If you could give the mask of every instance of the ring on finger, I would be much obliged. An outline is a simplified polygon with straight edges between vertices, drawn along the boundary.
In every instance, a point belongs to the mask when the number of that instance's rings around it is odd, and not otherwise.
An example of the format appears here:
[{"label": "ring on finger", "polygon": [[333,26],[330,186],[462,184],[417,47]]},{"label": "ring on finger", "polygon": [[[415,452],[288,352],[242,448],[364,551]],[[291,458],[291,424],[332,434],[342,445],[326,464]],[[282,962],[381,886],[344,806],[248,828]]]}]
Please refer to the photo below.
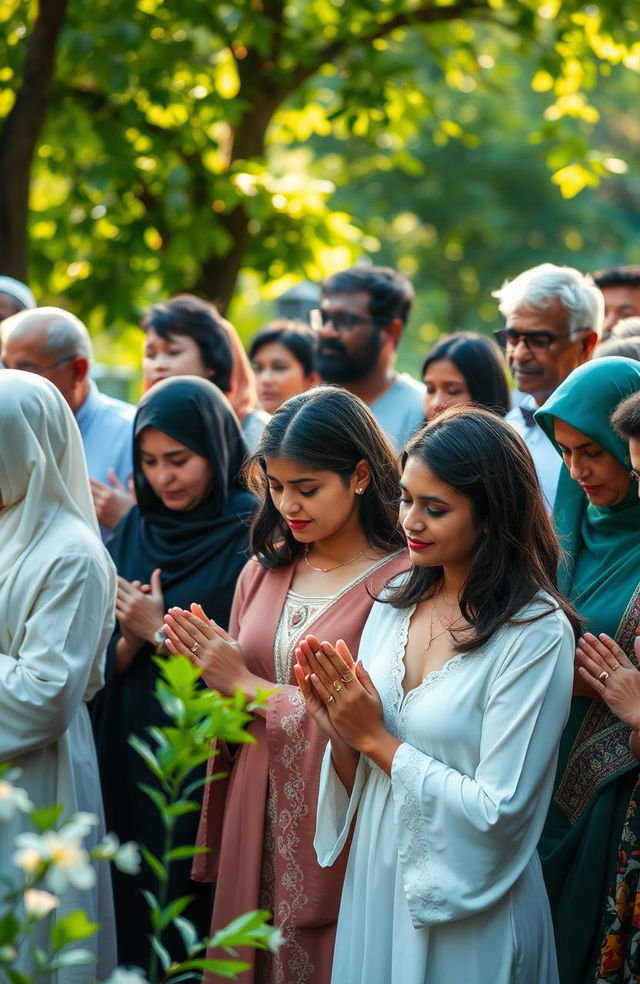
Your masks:
[{"label": "ring on finger", "polygon": [[327,700],[326,702],[327,704],[333,701],[334,701],[334,699],[333,695],[330,695]]},{"label": "ring on finger", "polygon": [[354,675],[350,673],[346,673],[348,674],[344,674],[340,677],[342,681],[345,685],[354,680]]},{"label": "ring on finger", "polygon": [[340,682],[339,684],[337,680],[331,681],[333,686],[337,693],[338,692],[342,689],[341,688]]},{"label": "ring on finger", "polygon": [[603,683],[608,679],[610,674],[606,671],[602,671],[598,676],[598,680]]},{"label": "ring on finger", "polygon": [[193,654],[197,654],[198,648],[199,650],[200,645],[197,641],[190,650]]}]

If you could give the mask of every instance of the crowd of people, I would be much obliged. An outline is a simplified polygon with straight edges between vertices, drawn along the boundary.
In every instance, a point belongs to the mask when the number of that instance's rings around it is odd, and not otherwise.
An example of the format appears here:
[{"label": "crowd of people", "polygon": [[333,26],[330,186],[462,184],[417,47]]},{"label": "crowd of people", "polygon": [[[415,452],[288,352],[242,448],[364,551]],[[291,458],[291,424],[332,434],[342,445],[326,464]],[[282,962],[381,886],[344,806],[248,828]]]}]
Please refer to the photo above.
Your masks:
[{"label": "crowd of people", "polygon": [[[207,849],[171,867],[169,895],[192,897],[185,915],[204,938],[251,909],[268,909],[283,938],[277,950],[243,952],[242,984],[627,984],[640,979],[640,575],[636,562],[640,517],[640,268],[620,267],[592,275],[546,263],[523,272],[494,292],[505,325],[494,336],[462,331],[440,337],[413,376],[395,370],[396,353],[415,297],[409,280],[390,268],[358,266],[329,277],[308,323],[283,319],[264,325],[245,350],[233,326],[208,301],[183,293],[153,306],[142,318],[144,395],[136,408],[100,392],[91,377],[92,346],[83,322],[59,307],[39,307],[26,284],[0,276],[0,708],[4,717],[0,761],[14,763],[33,803],[96,814],[106,830],[161,854],[164,825],[141,785],[156,782],[127,740],[166,720],[154,695],[157,661],[183,652],[201,672],[202,685],[228,696],[270,694],[247,725],[254,742],[235,747],[220,742],[200,771],[201,812],[180,818],[179,842]],[[154,873],[144,868],[134,880],[97,862],[92,890],[73,893],[48,919],[82,907],[97,924],[92,968],[60,968],[52,983],[86,984],[120,964],[147,968],[151,948],[148,903]],[[12,871],[14,837],[29,822],[19,813],[0,828],[3,875]],[[19,972],[29,973],[31,956],[25,950]]]}]

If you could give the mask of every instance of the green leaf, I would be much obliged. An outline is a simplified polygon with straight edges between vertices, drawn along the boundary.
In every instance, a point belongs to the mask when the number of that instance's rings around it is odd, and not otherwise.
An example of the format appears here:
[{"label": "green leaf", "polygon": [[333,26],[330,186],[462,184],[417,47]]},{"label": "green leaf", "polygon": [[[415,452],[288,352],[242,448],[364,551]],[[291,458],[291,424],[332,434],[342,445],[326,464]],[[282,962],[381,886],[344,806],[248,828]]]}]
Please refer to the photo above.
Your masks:
[{"label": "green leaf", "polygon": [[140,850],[144,859],[160,882],[165,882],[167,879],[167,873],[161,861],[147,848],[143,845],[140,845]]},{"label": "green leaf", "polygon": [[213,935],[209,942],[209,948],[219,947],[230,951],[242,946],[257,946],[264,949],[269,945],[269,941],[276,930],[268,922],[271,918],[271,914],[263,910],[254,910],[240,916],[235,919]]},{"label": "green leaf", "polygon": [[143,759],[145,763],[152,773],[159,779],[163,779],[163,773],[159,763],[148,744],[135,735],[130,735],[128,741],[130,745]]},{"label": "green leaf", "polygon": [[163,970],[166,972],[172,963],[170,955],[166,949],[155,936],[150,936],[150,942],[152,947],[159,959]]},{"label": "green leaf", "polygon": [[98,928],[98,924],[90,921],[84,911],[76,910],[57,920],[51,929],[51,942],[54,953],[58,953],[61,949],[69,944],[94,935]]},{"label": "green leaf", "polygon": [[21,925],[14,912],[8,912],[0,918],[0,947],[13,942],[20,931]]},{"label": "green leaf", "polygon": [[160,905],[155,895],[151,892],[143,889],[142,894],[150,909],[152,913],[160,913]]},{"label": "green leaf", "polygon": [[172,848],[167,855],[167,860],[176,860],[194,857],[200,855],[211,853],[211,848],[204,846],[194,846],[186,845],[180,847]]},{"label": "green leaf", "polygon": [[55,971],[62,968],[85,965],[94,963],[95,959],[95,953],[86,949],[77,948],[60,953],[56,958],[49,966],[48,970]]},{"label": "green leaf", "polygon": [[16,970],[8,967],[4,972],[6,973],[10,984],[32,984],[32,977]]},{"label": "green leaf", "polygon": [[150,798],[161,814],[167,809],[167,800],[163,793],[145,783],[138,783],[138,787]]},{"label": "green leaf", "polygon": [[176,916],[173,921],[181,936],[188,956],[193,956],[195,953],[204,948],[204,943],[199,938],[195,928],[189,920],[182,916]]},{"label": "green leaf", "polygon": [[173,901],[163,908],[159,916],[157,924],[159,929],[164,930],[175,918],[179,916],[190,903],[195,896],[183,896]]},{"label": "green leaf", "polygon": [[250,967],[248,963],[232,959],[223,959],[201,958],[203,959],[189,960],[181,963],[179,969],[184,970],[190,969],[209,972],[224,978],[233,979],[239,974]]},{"label": "green leaf", "polygon": [[29,817],[40,833],[53,829],[65,810],[63,805],[57,804],[52,806],[39,808],[30,811]]}]

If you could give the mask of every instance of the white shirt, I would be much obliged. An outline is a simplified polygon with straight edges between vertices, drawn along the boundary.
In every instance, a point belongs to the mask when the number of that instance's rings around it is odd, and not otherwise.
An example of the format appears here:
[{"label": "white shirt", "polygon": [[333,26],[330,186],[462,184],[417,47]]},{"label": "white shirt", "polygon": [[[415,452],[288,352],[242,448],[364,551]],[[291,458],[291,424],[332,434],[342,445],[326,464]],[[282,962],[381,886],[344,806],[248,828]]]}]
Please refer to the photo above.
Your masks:
[{"label": "white shirt", "polygon": [[505,419],[517,432],[524,440],[532,456],[545,501],[549,512],[553,509],[562,464],[562,460],[556,448],[536,422],[528,420],[523,413],[523,409],[531,413],[539,408],[532,396],[528,396],[519,406],[515,407],[507,414]]},{"label": "white shirt", "polygon": [[361,754],[352,792],[348,795],[332,766],[330,747],[323,761],[314,845],[320,865],[331,866],[344,846],[355,821],[337,928],[331,984],[558,984],[552,921],[536,848],[551,797],[559,742],[570,708],[574,649],[573,633],[563,613],[547,610],[551,600],[542,596],[519,614],[522,619],[546,610],[546,615],[530,623],[502,626],[479,651],[453,656],[443,669],[430,672],[417,688],[403,694],[404,652],[412,609],[400,611],[375,601],[363,632],[359,653],[382,700],[386,729],[402,741],[395,754],[390,777]]}]

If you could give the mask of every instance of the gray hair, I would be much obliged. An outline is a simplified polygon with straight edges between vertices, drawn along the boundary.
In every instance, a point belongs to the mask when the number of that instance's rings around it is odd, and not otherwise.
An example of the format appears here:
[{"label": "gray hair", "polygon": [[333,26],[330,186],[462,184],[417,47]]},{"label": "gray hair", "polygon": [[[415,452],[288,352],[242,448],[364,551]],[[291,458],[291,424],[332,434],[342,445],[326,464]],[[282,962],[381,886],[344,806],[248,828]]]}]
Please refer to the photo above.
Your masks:
[{"label": "gray hair", "polygon": [[4,320],[0,327],[0,337],[5,342],[11,337],[15,338],[25,336],[31,331],[45,329],[46,339],[43,349],[43,355],[52,361],[62,360],[66,357],[84,356],[91,365],[93,354],[92,343],[86,327],[76,316],[62,309],[54,307],[43,307],[19,312]]},{"label": "gray hair", "polygon": [[636,338],[640,336],[640,316],[637,315],[618,320],[611,330],[611,338],[624,339],[632,337]]},{"label": "gray hair", "polygon": [[604,314],[604,297],[592,278],[574,268],[544,263],[524,271],[491,294],[499,300],[499,310],[507,318],[518,309],[527,308],[544,312],[549,306],[549,302],[556,299],[561,303],[567,315],[567,327],[570,336],[576,336],[583,330],[595,331],[599,338],[602,333]]}]

